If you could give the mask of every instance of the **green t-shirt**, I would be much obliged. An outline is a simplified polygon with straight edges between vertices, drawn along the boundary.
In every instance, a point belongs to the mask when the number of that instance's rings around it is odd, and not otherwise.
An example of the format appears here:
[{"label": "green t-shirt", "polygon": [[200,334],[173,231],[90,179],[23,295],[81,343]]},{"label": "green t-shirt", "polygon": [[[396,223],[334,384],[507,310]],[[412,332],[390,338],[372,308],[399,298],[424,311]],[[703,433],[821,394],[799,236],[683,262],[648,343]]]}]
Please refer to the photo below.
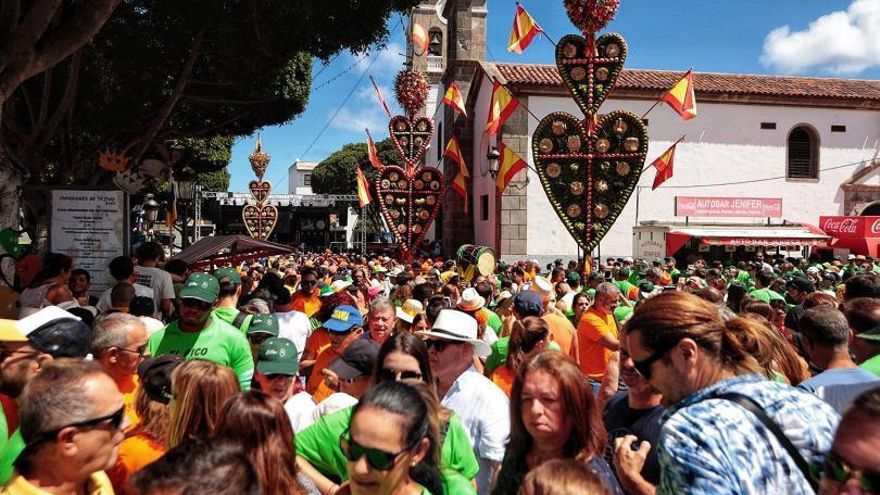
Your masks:
[{"label": "green t-shirt", "polygon": [[760,289],[757,289],[750,292],[749,295],[766,303],[770,303],[769,302],[774,299],[786,300],[783,296],[776,292],[768,288],[764,288]]},{"label": "green t-shirt", "polygon": [[[297,455],[302,457],[324,475],[339,481],[348,480],[347,461],[340,447],[340,440],[349,430],[354,407],[352,406],[321,417],[316,423],[296,434],[295,443]],[[470,486],[470,480],[476,476],[479,470],[479,465],[465,430],[457,415],[453,413],[450,418],[440,454],[441,470],[446,493],[476,493],[471,486],[470,491],[460,491],[464,486]]]},{"label": "green t-shirt", "polygon": [[484,308],[488,315],[487,324],[497,335],[500,331],[503,325],[501,318],[493,311],[487,308]]},{"label": "green t-shirt", "polygon": [[510,336],[500,338],[490,345],[491,350],[491,354],[487,359],[485,363],[486,370],[491,373],[498,367],[505,363],[508,355]]},{"label": "green t-shirt", "polygon": [[613,312],[614,317],[617,322],[621,322],[630,316],[633,312],[633,307],[620,304],[622,305],[617,306]]},{"label": "green t-shirt", "polygon": [[880,377],[880,353],[870,358],[861,364],[859,367],[879,377]]},{"label": "green t-shirt", "polygon": [[0,485],[7,483],[12,478],[14,467],[14,463],[25,448],[25,443],[19,429],[16,430],[6,443],[0,449]]},{"label": "green t-shirt", "polygon": [[244,334],[219,318],[211,318],[209,326],[198,332],[184,332],[179,329],[178,320],[174,321],[155,333],[149,338],[148,345],[150,355],[155,356],[170,354],[182,355],[186,360],[197,359],[207,360],[231,368],[236,374],[243,390],[249,390],[254,370],[254,363],[249,344]]},{"label": "green t-shirt", "polygon": [[235,326],[235,320],[241,312],[237,309],[233,308],[219,307],[212,311],[212,315],[229,324],[246,335],[248,329],[250,325],[253,315],[247,315],[244,319],[240,327]]}]

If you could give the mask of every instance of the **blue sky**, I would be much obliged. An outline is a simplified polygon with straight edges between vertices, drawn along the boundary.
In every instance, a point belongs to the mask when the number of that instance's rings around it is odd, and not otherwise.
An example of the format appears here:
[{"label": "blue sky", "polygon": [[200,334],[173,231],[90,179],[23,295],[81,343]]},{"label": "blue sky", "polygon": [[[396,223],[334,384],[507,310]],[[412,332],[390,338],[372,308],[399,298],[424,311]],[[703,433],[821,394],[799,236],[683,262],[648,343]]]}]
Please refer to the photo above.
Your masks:
[{"label": "blue sky", "polygon": [[[787,74],[880,79],[880,0],[623,0],[615,20],[605,29],[623,34],[629,45],[627,68],[684,70],[692,66],[695,71],[764,74]],[[273,156],[266,179],[272,182],[275,193],[287,193],[287,168],[298,158],[308,161],[319,161],[347,143],[365,141],[363,128],[369,127],[376,141],[387,137],[385,117],[376,100],[368,76],[372,75],[383,90],[393,113],[400,113],[391,91],[394,75],[402,68],[405,39],[399,16],[388,20],[392,31],[386,47],[364,55],[341,54],[325,66],[316,59],[313,69],[313,89],[306,111],[288,124],[264,128],[261,133],[264,149]],[[513,0],[489,0],[487,60],[553,64],[553,45],[538,37],[523,55],[510,54],[506,49],[515,7]],[[577,31],[566,16],[562,0],[521,0],[523,4],[553,40]],[[246,156],[253,150],[256,135],[237,140],[229,168],[232,177],[230,191],[244,192],[253,175]]]}]

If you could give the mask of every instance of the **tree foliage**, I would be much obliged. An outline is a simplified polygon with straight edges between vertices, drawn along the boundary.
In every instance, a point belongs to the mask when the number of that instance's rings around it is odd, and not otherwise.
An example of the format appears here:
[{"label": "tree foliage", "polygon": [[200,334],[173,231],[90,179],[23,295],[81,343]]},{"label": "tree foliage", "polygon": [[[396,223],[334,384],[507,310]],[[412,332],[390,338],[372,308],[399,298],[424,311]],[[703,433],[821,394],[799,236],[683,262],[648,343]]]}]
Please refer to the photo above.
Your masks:
[{"label": "tree foliage", "polygon": [[[350,143],[330,155],[316,166],[312,173],[312,190],[317,194],[356,194],[357,189],[356,178],[356,168],[359,164],[369,184],[371,184],[379,172],[369,163],[367,143]],[[376,143],[379,159],[386,165],[402,165],[403,161],[389,138]]]}]

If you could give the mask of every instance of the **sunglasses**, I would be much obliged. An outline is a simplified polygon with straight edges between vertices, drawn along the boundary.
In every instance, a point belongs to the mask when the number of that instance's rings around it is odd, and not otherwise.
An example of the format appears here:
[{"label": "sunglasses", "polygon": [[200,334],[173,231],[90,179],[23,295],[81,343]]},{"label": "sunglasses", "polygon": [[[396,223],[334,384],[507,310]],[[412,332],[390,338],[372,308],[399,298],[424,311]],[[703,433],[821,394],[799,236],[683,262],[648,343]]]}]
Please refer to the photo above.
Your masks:
[{"label": "sunglasses", "polygon": [[376,449],[365,447],[360,445],[350,438],[350,434],[345,434],[340,440],[340,446],[343,453],[348,461],[354,463],[366,455],[366,460],[371,469],[386,471],[391,469],[400,455],[412,449],[417,442],[396,453],[392,453]]},{"label": "sunglasses", "polygon": [[428,351],[433,350],[438,353],[442,353],[449,346],[454,344],[458,344],[458,342],[454,342],[437,340],[429,340],[431,339],[425,341],[425,344]]},{"label": "sunglasses", "polygon": [[31,445],[35,445],[42,442],[54,439],[61,430],[73,427],[80,429],[88,429],[93,428],[105,422],[109,421],[110,429],[115,432],[120,430],[125,416],[125,406],[110,414],[96,418],[68,424],[59,428],[45,432],[36,436]]},{"label": "sunglasses", "polygon": [[651,355],[643,360],[637,361],[633,359],[633,365],[636,372],[642,377],[647,380],[650,380],[651,376],[651,368],[653,363],[665,356],[671,349],[671,347],[662,349],[656,351]]},{"label": "sunglasses", "polygon": [[139,356],[144,356],[145,353],[147,349],[147,345],[146,344],[134,349],[130,349],[122,347],[117,347],[118,350],[136,354]]},{"label": "sunglasses", "polygon": [[379,371],[379,381],[384,382],[397,381],[409,379],[415,379],[422,380],[422,375],[420,372],[407,370],[399,371],[391,369],[384,368]]},{"label": "sunglasses", "polygon": [[872,471],[853,467],[845,461],[830,451],[824,463],[820,468],[821,480],[823,488],[828,485],[832,487],[841,485],[854,478],[865,493],[878,493],[880,490],[880,472]]}]

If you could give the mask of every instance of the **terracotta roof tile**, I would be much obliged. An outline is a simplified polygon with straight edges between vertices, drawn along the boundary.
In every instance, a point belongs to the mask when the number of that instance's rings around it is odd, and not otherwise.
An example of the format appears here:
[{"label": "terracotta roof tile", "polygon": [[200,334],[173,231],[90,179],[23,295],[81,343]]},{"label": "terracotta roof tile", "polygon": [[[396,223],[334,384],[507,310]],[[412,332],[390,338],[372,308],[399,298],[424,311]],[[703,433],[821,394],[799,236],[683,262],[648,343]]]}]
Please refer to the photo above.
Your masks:
[{"label": "terracotta roof tile", "polygon": [[[847,79],[758,75],[708,73],[694,72],[695,89],[698,93],[752,95],[784,97],[822,98],[867,101],[880,101],[880,81]],[[538,65],[494,63],[502,77],[509,83],[522,86],[562,86],[562,81],[554,65]],[[682,76],[683,72],[635,69],[623,69],[617,84],[618,89],[640,90],[661,92],[668,89]]]}]

